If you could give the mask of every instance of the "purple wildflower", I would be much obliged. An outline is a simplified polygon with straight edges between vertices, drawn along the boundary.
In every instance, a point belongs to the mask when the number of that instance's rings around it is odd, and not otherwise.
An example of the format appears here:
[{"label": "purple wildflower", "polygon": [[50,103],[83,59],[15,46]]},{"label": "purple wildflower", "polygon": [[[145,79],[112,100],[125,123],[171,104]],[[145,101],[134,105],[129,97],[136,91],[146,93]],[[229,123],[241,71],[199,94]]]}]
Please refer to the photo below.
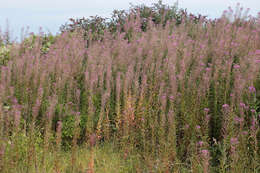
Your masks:
[{"label": "purple wildflower", "polygon": [[239,69],[240,67],[240,65],[236,64],[234,66],[235,69]]},{"label": "purple wildflower", "polygon": [[240,106],[241,108],[245,108],[246,107],[245,103],[242,103],[241,101]]},{"label": "purple wildflower", "polygon": [[209,155],[209,151],[205,149],[201,150],[201,152],[204,158],[207,158]]},{"label": "purple wildflower", "polygon": [[244,119],[239,117],[234,117],[234,121],[237,123],[240,123],[244,121]]},{"label": "purple wildflower", "polygon": [[253,131],[257,130],[256,129],[256,127],[257,121],[255,117],[253,117],[251,123],[251,127],[249,128]]},{"label": "purple wildflower", "polygon": [[235,137],[236,138],[231,138],[230,141],[231,145],[235,145],[239,143],[238,139]]},{"label": "purple wildflower", "polygon": [[222,104],[222,108],[226,109],[230,106],[228,104],[224,104],[223,106]]},{"label": "purple wildflower", "polygon": [[206,117],[206,121],[208,125],[210,119],[210,115],[207,114]]},{"label": "purple wildflower", "polygon": [[171,95],[170,97],[169,95],[170,100],[173,100],[174,98],[175,97]]},{"label": "purple wildflower", "polygon": [[202,127],[198,125],[197,124],[196,129],[200,129]]},{"label": "purple wildflower", "polygon": [[242,133],[243,135],[247,135],[249,133],[247,131],[243,131]]},{"label": "purple wildflower", "polygon": [[14,99],[12,100],[14,104],[17,104],[18,102],[16,98],[12,98]]},{"label": "purple wildflower", "polygon": [[199,141],[198,144],[199,147],[202,147],[203,143],[203,141]]},{"label": "purple wildflower", "polygon": [[251,112],[254,113],[257,111],[255,109],[251,109]]},{"label": "purple wildflower", "polygon": [[96,143],[97,139],[97,135],[93,133],[94,134],[91,134],[89,138],[90,146],[93,147]]},{"label": "purple wildflower", "polygon": [[206,70],[208,72],[212,69],[208,67],[204,70]]},{"label": "purple wildflower", "polygon": [[260,55],[260,49],[259,49],[257,50],[256,50],[255,54]]},{"label": "purple wildflower", "polygon": [[206,113],[207,115],[210,109],[208,108],[204,108],[205,115]]},{"label": "purple wildflower", "polygon": [[0,149],[0,158],[2,158],[5,152],[5,145],[2,145]]},{"label": "purple wildflower", "polygon": [[256,92],[256,90],[253,86],[249,86],[249,90],[251,93]]},{"label": "purple wildflower", "polygon": [[21,114],[20,110],[16,110],[15,113],[15,117],[14,122],[16,127],[18,127],[20,122]]}]

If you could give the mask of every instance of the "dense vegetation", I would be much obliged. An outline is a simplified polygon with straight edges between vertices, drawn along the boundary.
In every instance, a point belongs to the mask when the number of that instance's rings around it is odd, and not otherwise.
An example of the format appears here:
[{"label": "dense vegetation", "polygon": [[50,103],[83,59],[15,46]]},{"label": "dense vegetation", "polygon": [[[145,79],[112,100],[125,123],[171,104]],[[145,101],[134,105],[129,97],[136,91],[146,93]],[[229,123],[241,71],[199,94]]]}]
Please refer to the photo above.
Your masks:
[{"label": "dense vegetation", "polygon": [[66,24],[61,27],[61,34],[56,36],[31,34],[20,43],[12,43],[6,35],[0,37],[0,159],[0,172],[6,173],[29,172],[85,172],[205,172],[260,172],[260,16],[248,18],[238,6],[235,12],[230,9],[224,12],[221,18],[212,20],[200,15],[196,16],[179,9],[175,6],[171,7],[159,2],[152,7],[143,6],[132,6],[129,11],[114,11],[113,16],[109,21],[98,16],[87,19],[71,19],[72,24]]}]

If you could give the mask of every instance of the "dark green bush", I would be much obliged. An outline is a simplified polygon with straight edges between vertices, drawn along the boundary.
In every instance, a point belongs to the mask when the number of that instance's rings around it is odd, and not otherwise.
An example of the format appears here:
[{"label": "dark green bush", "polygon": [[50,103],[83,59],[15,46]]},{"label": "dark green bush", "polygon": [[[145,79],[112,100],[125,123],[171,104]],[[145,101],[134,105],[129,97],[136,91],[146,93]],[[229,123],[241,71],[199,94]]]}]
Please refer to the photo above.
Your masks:
[{"label": "dark green bush", "polygon": [[[91,16],[90,18],[86,18],[76,19],[70,18],[68,23],[65,24],[60,27],[60,32],[72,32],[76,30],[82,30],[84,35],[85,39],[90,41],[95,40],[102,40],[102,36],[104,35],[105,29],[112,33],[116,33],[118,31],[122,32],[126,32],[126,37],[130,42],[131,38],[131,31],[125,31],[124,25],[127,21],[132,20],[140,20],[141,26],[140,24],[140,29],[145,32],[147,28],[150,19],[153,23],[157,25],[161,24],[161,25],[165,26],[167,22],[173,21],[177,25],[181,24],[184,20],[190,20],[197,24],[200,20],[204,20],[207,16],[189,14],[186,10],[182,9],[178,9],[178,4],[176,3],[172,6],[167,5],[163,4],[161,0],[159,0],[158,3],[155,3],[150,7],[143,4],[141,5],[132,5],[128,11],[124,10],[114,10],[110,19],[97,16]],[[89,34],[87,34],[91,32],[92,34],[92,38],[89,38]]]}]

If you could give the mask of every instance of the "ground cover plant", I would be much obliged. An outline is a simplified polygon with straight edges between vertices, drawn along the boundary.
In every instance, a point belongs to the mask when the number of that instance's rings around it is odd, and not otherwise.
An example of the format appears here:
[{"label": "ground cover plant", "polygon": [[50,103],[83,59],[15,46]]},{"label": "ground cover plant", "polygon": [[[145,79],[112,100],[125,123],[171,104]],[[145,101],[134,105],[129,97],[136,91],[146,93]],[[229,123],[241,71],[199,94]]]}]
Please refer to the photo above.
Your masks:
[{"label": "ground cover plant", "polygon": [[[20,43],[6,43],[0,36],[0,58],[1,62],[0,71],[0,172],[6,173],[43,172],[93,173],[98,172],[228,172],[260,172],[260,132],[259,128],[260,116],[260,14],[256,17],[250,17],[238,6],[234,13],[231,8],[223,13],[221,18],[212,20],[200,15],[196,16],[174,7],[169,7],[160,2],[153,7],[139,6],[134,7],[128,12],[116,11],[117,18],[107,23],[102,18],[75,20],[71,25],[63,26],[61,35],[53,36],[32,34]],[[93,31],[95,24],[101,27]]]}]

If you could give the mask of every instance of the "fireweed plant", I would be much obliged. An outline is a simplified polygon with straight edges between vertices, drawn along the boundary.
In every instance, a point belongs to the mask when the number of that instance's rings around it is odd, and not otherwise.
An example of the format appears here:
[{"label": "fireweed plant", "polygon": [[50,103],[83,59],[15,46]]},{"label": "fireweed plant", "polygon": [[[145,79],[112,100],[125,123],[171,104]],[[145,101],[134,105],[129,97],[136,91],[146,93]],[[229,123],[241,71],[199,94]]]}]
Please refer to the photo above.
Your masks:
[{"label": "fireweed plant", "polygon": [[[229,9],[221,18],[213,20],[201,18],[195,23],[191,16],[183,17],[180,24],[176,25],[175,20],[168,21],[165,25],[154,23],[151,19],[147,21],[147,28],[144,33],[140,28],[143,21],[131,14],[124,24],[124,32],[118,31],[113,34],[105,28],[102,39],[91,41],[92,34],[89,30],[89,40],[85,40],[81,30],[61,33],[43,53],[43,36],[33,37],[33,43],[23,42],[9,47],[9,62],[1,66],[0,75],[0,172],[7,173],[16,172],[92,172],[205,172],[260,172],[260,134],[259,130],[260,108],[260,17],[245,19],[239,16],[241,9],[234,13]],[[131,41],[125,36],[131,32]]]}]

